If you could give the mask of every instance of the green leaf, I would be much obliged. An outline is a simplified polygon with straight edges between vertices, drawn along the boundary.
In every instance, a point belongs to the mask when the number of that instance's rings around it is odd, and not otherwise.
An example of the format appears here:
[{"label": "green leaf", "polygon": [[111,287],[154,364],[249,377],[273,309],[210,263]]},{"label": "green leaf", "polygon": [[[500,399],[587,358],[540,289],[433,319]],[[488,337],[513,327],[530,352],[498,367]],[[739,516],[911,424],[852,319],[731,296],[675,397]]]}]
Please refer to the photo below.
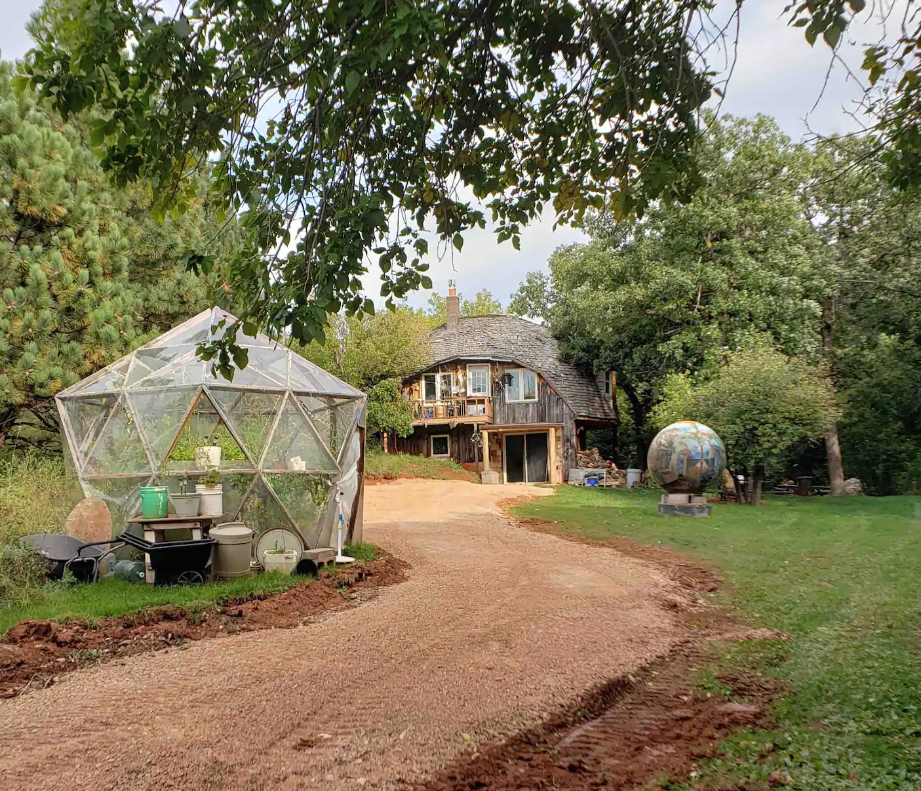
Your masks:
[{"label": "green leaf", "polygon": [[235,366],[239,369],[242,369],[246,367],[248,363],[248,349],[234,345],[230,348],[230,352],[233,358]]},{"label": "green leaf", "polygon": [[462,236],[459,232],[453,236],[453,245],[458,251],[462,251],[464,241]]},{"label": "green leaf", "polygon": [[836,47],[840,39],[841,31],[835,25],[827,29],[823,34],[825,42],[833,49]]},{"label": "green leaf", "polygon": [[361,79],[361,77],[359,73],[355,71],[350,71],[345,78],[345,85],[347,94],[352,94],[357,87]]}]

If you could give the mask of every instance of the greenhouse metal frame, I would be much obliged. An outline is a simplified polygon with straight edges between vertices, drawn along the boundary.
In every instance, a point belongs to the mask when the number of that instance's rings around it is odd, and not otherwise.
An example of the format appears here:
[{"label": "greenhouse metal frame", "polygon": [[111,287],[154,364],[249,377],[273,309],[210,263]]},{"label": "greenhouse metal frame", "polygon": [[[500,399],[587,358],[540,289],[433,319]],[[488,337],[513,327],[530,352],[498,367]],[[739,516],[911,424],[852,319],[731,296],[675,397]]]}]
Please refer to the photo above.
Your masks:
[{"label": "greenhouse metal frame", "polygon": [[365,395],[267,336],[250,337],[238,331],[236,343],[247,351],[248,363],[229,380],[216,373],[213,364],[198,357],[197,345],[221,337],[237,320],[217,307],[196,316],[55,396],[70,467],[87,497],[100,497],[108,503],[117,533],[137,513],[140,486],[165,485],[175,494],[184,481],[192,492],[195,481],[210,471],[196,460],[195,448],[214,445],[222,449],[218,470],[223,490],[225,518],[245,521],[259,533],[279,527],[296,530],[308,548],[335,544],[334,530],[340,501],[346,527],[346,541],[360,542],[363,488]]}]

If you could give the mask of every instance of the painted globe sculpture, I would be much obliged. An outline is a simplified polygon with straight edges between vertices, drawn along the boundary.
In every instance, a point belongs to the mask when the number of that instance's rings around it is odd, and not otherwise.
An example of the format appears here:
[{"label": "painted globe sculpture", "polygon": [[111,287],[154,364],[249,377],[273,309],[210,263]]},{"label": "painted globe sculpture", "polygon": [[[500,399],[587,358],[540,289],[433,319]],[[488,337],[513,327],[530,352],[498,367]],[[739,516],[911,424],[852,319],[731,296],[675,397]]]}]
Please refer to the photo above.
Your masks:
[{"label": "painted globe sculpture", "polygon": [[724,444],[716,432],[706,425],[693,421],[679,421],[664,428],[656,436],[649,447],[647,461],[650,475],[666,492],[677,494],[700,494],[712,484],[720,479],[726,462],[726,454]]}]

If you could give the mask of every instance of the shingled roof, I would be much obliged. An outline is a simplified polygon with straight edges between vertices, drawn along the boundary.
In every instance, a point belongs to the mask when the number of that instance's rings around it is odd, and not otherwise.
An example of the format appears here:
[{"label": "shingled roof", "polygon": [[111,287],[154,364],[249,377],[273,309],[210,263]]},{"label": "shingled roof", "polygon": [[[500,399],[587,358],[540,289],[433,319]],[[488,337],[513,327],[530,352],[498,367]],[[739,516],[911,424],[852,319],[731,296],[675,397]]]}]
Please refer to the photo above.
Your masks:
[{"label": "shingled roof", "polygon": [[427,368],[457,358],[511,361],[538,372],[570,406],[577,417],[601,420],[615,420],[610,399],[605,397],[599,388],[596,379],[562,360],[558,344],[546,327],[514,316],[498,315],[459,317],[456,330],[449,330],[447,325],[440,325],[429,334],[430,362]]}]

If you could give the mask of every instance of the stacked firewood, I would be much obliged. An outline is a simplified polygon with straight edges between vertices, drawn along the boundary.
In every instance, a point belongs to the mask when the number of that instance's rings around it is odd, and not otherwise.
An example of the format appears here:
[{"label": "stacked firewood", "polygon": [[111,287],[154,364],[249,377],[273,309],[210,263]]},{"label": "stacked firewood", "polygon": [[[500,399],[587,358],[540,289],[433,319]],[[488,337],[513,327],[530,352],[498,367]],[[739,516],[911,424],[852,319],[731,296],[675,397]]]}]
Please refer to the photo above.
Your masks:
[{"label": "stacked firewood", "polygon": [[624,470],[619,470],[613,462],[604,459],[596,446],[584,451],[577,451],[577,467],[581,469],[602,469],[606,470],[605,480],[599,480],[599,484],[613,488],[624,488],[626,484],[626,474]]}]

